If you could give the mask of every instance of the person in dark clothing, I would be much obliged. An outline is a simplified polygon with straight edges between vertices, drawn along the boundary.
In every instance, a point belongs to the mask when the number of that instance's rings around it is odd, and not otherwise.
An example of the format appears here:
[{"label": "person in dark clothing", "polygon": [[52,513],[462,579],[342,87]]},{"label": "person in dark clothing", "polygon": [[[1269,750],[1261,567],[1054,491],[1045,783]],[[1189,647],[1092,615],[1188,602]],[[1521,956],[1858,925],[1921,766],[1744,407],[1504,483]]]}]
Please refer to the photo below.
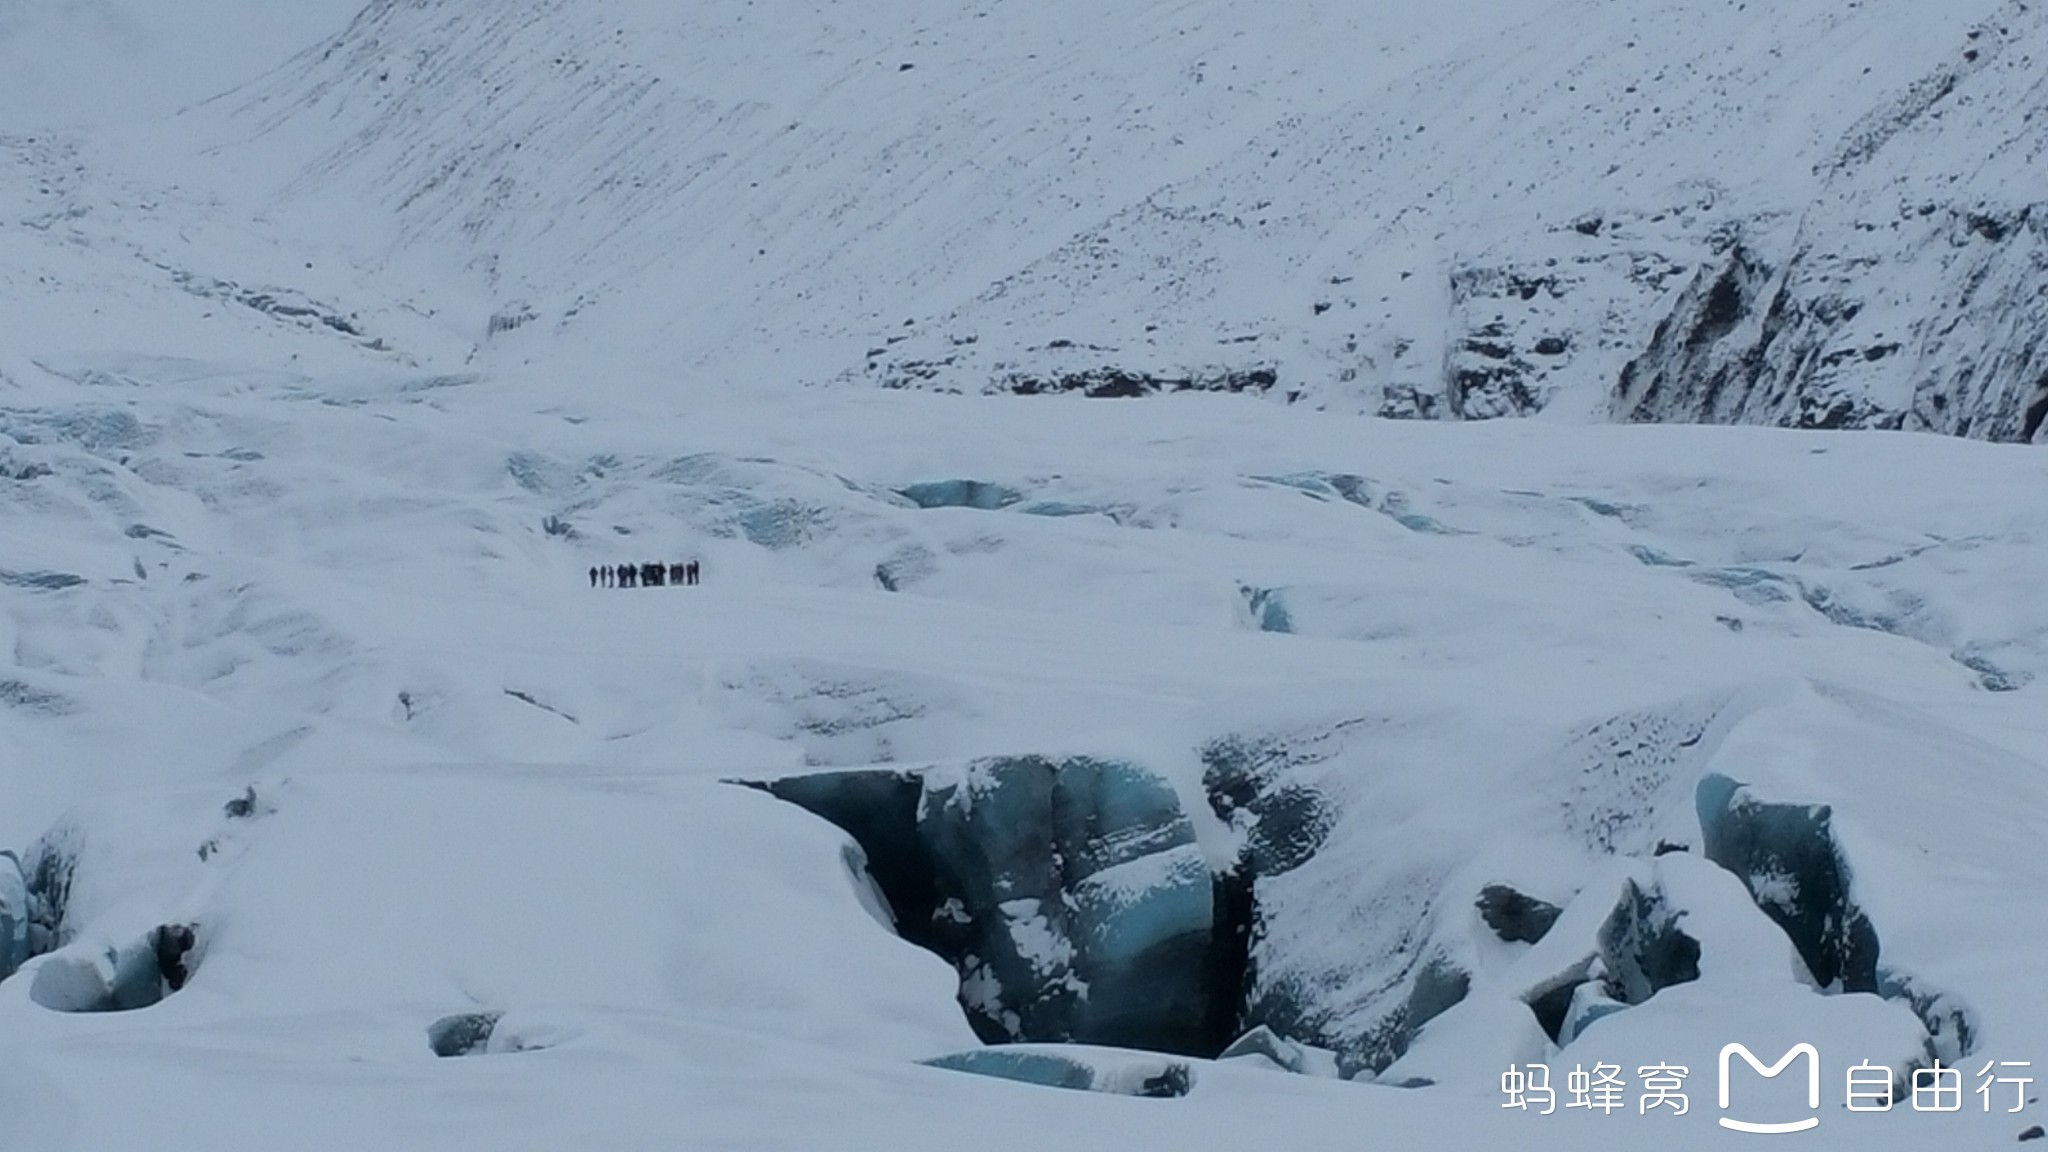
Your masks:
[{"label": "person in dark clothing", "polygon": [[686,582],[693,586],[699,584],[699,570],[700,566],[698,561],[692,560],[686,566]]},{"label": "person in dark clothing", "polygon": [[592,588],[598,587],[599,581],[599,570],[595,565],[589,568],[589,581]]},{"label": "person in dark clothing", "polygon": [[633,568],[629,565],[619,565],[618,570],[619,588],[629,588],[633,586]]},{"label": "person in dark clothing", "polygon": [[641,575],[644,586],[657,587],[662,585],[664,572],[661,565],[649,562],[642,565]]},{"label": "person in dark clothing", "polygon": [[686,565],[679,563],[671,563],[668,567],[667,579],[671,585],[681,585],[685,583]]},{"label": "person in dark clothing", "polygon": [[612,565],[605,565],[600,568],[601,582],[602,586],[606,588],[613,587],[614,581],[614,571]]}]

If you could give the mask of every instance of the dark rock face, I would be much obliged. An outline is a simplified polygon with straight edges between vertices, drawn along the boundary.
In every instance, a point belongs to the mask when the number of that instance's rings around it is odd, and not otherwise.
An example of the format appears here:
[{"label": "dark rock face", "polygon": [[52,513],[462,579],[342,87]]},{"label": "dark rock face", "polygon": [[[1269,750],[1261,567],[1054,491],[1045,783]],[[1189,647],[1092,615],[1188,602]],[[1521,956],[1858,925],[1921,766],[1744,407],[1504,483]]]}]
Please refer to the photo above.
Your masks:
[{"label": "dark rock face", "polygon": [[1934,1056],[1954,1066],[1975,1051],[1979,1028],[1973,1013],[1960,999],[1909,974],[1888,969],[1879,971],[1880,994],[1886,998],[1902,1002],[1913,1011],[1927,1031],[1929,1047]]},{"label": "dark rock face", "polygon": [[[2048,416],[2048,334],[2044,334],[2048,226],[2037,206],[1997,207],[1927,204],[1886,227],[1883,249],[1856,233],[1810,237],[1772,254],[1732,233],[1657,324],[1646,349],[1622,371],[1611,407],[1616,418],[1633,421],[1770,424],[1790,427],[1908,429],[2003,441],[2031,442]],[[1914,303],[1922,319],[1894,321],[1891,331],[1861,317],[1870,303],[1898,295],[1898,287],[1873,279],[1889,266],[1910,261],[1928,267],[1932,289]]]},{"label": "dark rock face", "polygon": [[1213,876],[1169,784],[1136,764],[1087,758],[1002,757],[918,773],[850,772],[788,778],[766,784],[766,790],[838,824],[859,842],[904,937],[945,957],[962,974],[961,1003],[978,1034],[990,1042],[1071,1041],[1211,1056],[1235,1036],[1243,969],[1241,905],[1224,879]]},{"label": "dark rock face", "polygon": [[824,818],[848,833],[864,850],[870,875],[889,903],[900,935],[909,942],[944,955],[932,917],[940,905],[938,861],[919,830],[919,814],[924,788],[918,773],[857,770],[786,777],[761,786],[773,795]]},{"label": "dark rock face", "polygon": [[1847,393],[1833,396],[1795,387],[1787,375],[1799,373],[1817,355],[1827,327],[1854,316],[1841,301],[1798,302],[1788,289],[1784,274],[1746,247],[1736,245],[1698,273],[1654,331],[1647,350],[1623,370],[1613,406],[1617,417],[1636,422],[1783,423],[1809,428],[1880,427],[1884,415]]},{"label": "dark rock face", "polygon": [[1450,372],[1450,395],[1453,410],[1466,419],[1530,414],[1542,408],[1545,396],[1538,389],[1539,368],[1507,342],[1510,334],[1505,324],[1497,322],[1482,325],[1459,342],[1453,351]]},{"label": "dark rock face", "polygon": [[1442,398],[1436,391],[1428,391],[1411,383],[1389,384],[1383,388],[1383,398],[1376,414],[1386,419],[1430,420],[1442,418]]},{"label": "dark rock face", "polygon": [[1076,393],[1092,398],[1134,398],[1176,392],[1198,392],[1266,394],[1278,384],[1278,373],[1273,367],[1261,366],[1242,369],[1222,369],[1209,372],[1168,375],[1105,367],[1047,374],[1013,373],[988,386],[987,392],[1021,395]]},{"label": "dark rock face", "polygon": [[1528,896],[1508,886],[1495,884],[1484,887],[1475,904],[1484,922],[1505,942],[1537,943],[1548,932],[1563,911],[1556,905]]},{"label": "dark rock face", "polygon": [[1444,957],[1434,957],[1420,968],[1414,979],[1402,1018],[1402,1036],[1396,1047],[1396,1052],[1404,1052],[1421,1028],[1430,1021],[1464,1000],[1471,988],[1471,975]]},{"label": "dark rock face", "polygon": [[1630,880],[1612,914],[1599,930],[1597,941],[1607,975],[1603,990],[1608,998],[1626,1005],[1639,1005],[1664,988],[1699,979],[1700,943],[1677,927],[1684,911],[1670,907],[1659,888],[1644,889]]},{"label": "dark rock face", "polygon": [[1314,988],[1293,978],[1260,980],[1261,956],[1271,963],[1267,914],[1261,908],[1262,893],[1270,893],[1272,884],[1312,860],[1336,825],[1336,810],[1321,791],[1302,779],[1302,772],[1329,758],[1341,743],[1341,724],[1336,729],[1227,736],[1207,743],[1198,751],[1204,767],[1202,784],[1212,811],[1242,837],[1237,866],[1223,878],[1222,890],[1230,908],[1227,920],[1239,937],[1213,968],[1218,982],[1234,981],[1239,1002],[1238,1033],[1265,1026],[1281,1036],[1298,1037],[1334,1049],[1336,1039],[1323,1030]]},{"label": "dark rock face", "polygon": [[1706,857],[1741,879],[1760,908],[1787,933],[1816,981],[1823,987],[1838,986],[1846,992],[1879,992],[1879,941],[1873,926],[1851,897],[1850,870],[1833,836],[1829,806],[1765,803],[1752,796],[1744,785],[1715,773],[1701,780],[1696,795]]},{"label": "dark rock face", "polygon": [[1577,984],[1565,980],[1526,999],[1540,1026],[1553,1042],[1559,1042],[1578,988]]},{"label": "dark rock face", "polygon": [[1286,777],[1298,758],[1285,741],[1231,736],[1207,743],[1199,752],[1204,766],[1203,785],[1212,810],[1221,820],[1245,833],[1243,872],[1258,878],[1277,877],[1307,862],[1327,839],[1335,824],[1335,816],[1325,798],[1314,789]]},{"label": "dark rock face", "polygon": [[494,1012],[454,1014],[437,1020],[427,1030],[429,1046],[436,1056],[446,1058],[481,1054],[486,1050],[502,1014]]},{"label": "dark rock face", "polygon": [[167,993],[183,990],[191,976],[192,968],[189,959],[197,944],[197,931],[195,926],[187,924],[162,925],[154,932],[152,941],[158,969],[162,976]]}]

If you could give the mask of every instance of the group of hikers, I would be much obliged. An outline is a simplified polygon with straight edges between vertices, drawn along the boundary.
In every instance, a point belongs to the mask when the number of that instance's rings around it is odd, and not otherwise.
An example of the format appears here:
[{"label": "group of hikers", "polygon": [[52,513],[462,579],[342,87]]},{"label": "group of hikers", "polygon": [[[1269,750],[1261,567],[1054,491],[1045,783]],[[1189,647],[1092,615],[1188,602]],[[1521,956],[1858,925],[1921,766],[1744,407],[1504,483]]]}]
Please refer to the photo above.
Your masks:
[{"label": "group of hikers", "polygon": [[618,588],[695,585],[699,583],[700,564],[693,560],[688,562],[664,564],[659,562],[597,566],[589,569],[590,587]]}]

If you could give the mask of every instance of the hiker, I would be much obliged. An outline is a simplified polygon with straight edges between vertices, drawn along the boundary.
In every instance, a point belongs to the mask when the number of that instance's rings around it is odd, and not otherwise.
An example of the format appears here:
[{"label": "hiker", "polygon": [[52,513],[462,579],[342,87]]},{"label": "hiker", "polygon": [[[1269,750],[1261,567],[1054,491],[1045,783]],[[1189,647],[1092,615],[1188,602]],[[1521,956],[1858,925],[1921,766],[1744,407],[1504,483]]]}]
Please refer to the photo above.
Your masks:
[{"label": "hiker", "polygon": [[620,565],[618,568],[619,588],[629,588],[633,586],[633,568],[629,565]]},{"label": "hiker", "polygon": [[599,586],[599,570],[595,565],[589,568],[589,577],[590,585],[593,589]]},{"label": "hiker", "polygon": [[650,562],[642,564],[642,581],[646,586],[657,587],[663,584],[664,569],[661,565]]},{"label": "hiker", "polygon": [[693,586],[699,584],[699,561],[693,560],[686,565],[686,583]]},{"label": "hiker", "polygon": [[612,565],[605,565],[600,568],[601,584],[602,587],[609,588],[613,586],[614,576]]}]

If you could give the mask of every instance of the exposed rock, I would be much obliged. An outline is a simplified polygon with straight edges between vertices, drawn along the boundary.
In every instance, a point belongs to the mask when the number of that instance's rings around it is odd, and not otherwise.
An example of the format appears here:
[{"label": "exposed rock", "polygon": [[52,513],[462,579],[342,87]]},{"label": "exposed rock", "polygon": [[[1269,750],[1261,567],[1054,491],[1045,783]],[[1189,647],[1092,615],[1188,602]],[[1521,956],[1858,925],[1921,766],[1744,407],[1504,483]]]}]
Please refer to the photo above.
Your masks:
[{"label": "exposed rock", "polygon": [[224,815],[231,819],[250,819],[256,814],[258,803],[256,792],[253,785],[246,788],[243,794],[226,802],[223,807]]},{"label": "exposed rock", "polygon": [[429,1046],[436,1056],[446,1058],[481,1054],[486,1051],[502,1014],[497,1012],[453,1014],[437,1020],[426,1029]]},{"label": "exposed rock", "polygon": [[83,585],[87,582],[83,577],[68,573],[49,571],[36,571],[22,572],[0,569],[0,584],[34,590],[59,591]]},{"label": "exposed rock", "polygon": [[[1806,428],[1902,428],[2005,441],[2032,441],[2048,413],[2048,335],[2044,335],[2048,226],[2035,206],[1928,205],[1879,227],[1858,225],[1854,211],[1790,243],[1740,238],[1698,272],[1654,329],[1646,349],[1622,371],[1612,404],[1616,417],[1636,421],[1770,424]],[[1910,281],[1882,270],[1908,266],[1925,269]]]},{"label": "exposed rock", "polygon": [[197,943],[197,931],[195,926],[187,924],[161,925],[153,934],[155,958],[167,992],[181,991],[190,979],[192,968],[190,960]]},{"label": "exposed rock", "polygon": [[1402,1034],[1394,1046],[1396,1054],[1404,1052],[1424,1025],[1463,1001],[1471,989],[1471,975],[1445,957],[1436,955],[1423,965],[1415,975],[1401,1020]]},{"label": "exposed rock", "polygon": [[1215,815],[1244,834],[1244,871],[1255,878],[1274,878],[1304,864],[1321,847],[1335,825],[1335,813],[1322,794],[1304,783],[1288,778],[1291,770],[1318,761],[1317,751],[1278,736],[1254,737],[1231,736],[1206,743],[1199,752],[1204,765],[1203,786]]},{"label": "exposed rock", "polygon": [[1881,969],[1879,973],[1879,993],[1887,999],[1902,1000],[1920,1020],[1928,1035],[1928,1045],[1933,1056],[1951,1065],[1959,1064],[1976,1049],[1976,1040],[1979,1029],[1971,1011],[1955,996],[1928,986],[1924,981],[1904,973]]},{"label": "exposed rock", "polygon": [[[1186,374],[1158,374],[1112,367],[1101,367],[1046,374],[1014,372],[991,383],[985,392],[1024,395],[1076,393],[1092,398],[1133,398],[1176,392],[1248,393],[1265,394],[1278,384],[1278,372],[1270,366],[1237,369],[1218,369]],[[886,381],[885,386],[907,386]]]},{"label": "exposed rock", "polygon": [[1216,909],[1210,872],[1170,785],[1135,765],[1082,758],[1053,762],[1033,757],[976,762],[947,784],[928,779],[920,827],[953,882],[949,887],[973,917],[959,943],[982,963],[967,973],[968,986],[992,977],[997,991],[967,1005],[1014,1040],[1046,1036],[1167,1051],[1213,1052],[1219,1046],[1210,1017],[1222,1008],[1212,1004],[1205,970]]},{"label": "exposed rock", "polygon": [[1386,385],[1382,390],[1382,401],[1376,414],[1386,419],[1431,420],[1442,416],[1442,397],[1438,392],[1424,389],[1413,383],[1396,383]]},{"label": "exposed rock", "polygon": [[1874,928],[1852,898],[1850,870],[1833,836],[1831,809],[1825,805],[1766,803],[1753,796],[1747,787],[1719,773],[1706,776],[1698,784],[1696,800],[1706,857],[1739,877],[1759,907],[1787,933],[1818,984],[1851,992],[1879,992],[1879,941]]},{"label": "exposed rock", "polygon": [[58,717],[76,714],[84,707],[75,699],[67,695],[42,688],[18,679],[0,679],[0,705],[36,717]]},{"label": "exposed rock", "polygon": [[1537,943],[1549,931],[1562,911],[1559,907],[1527,895],[1505,885],[1494,884],[1483,888],[1475,904],[1485,923],[1505,942]]},{"label": "exposed rock", "polygon": [[1677,927],[1685,912],[1670,906],[1660,888],[1645,889],[1631,880],[1625,884],[1622,898],[1601,929],[1597,938],[1606,975],[1603,990],[1608,998],[1625,1005],[1639,1005],[1664,988],[1699,979],[1700,942]]},{"label": "exposed rock", "polygon": [[1524,997],[1540,1026],[1553,1043],[1565,1044],[1566,1028],[1580,984],[1576,984],[1567,979]]},{"label": "exposed rock", "polygon": [[1213,1056],[1235,1035],[1242,987],[1243,910],[1226,878],[1213,877],[1176,796],[1165,780],[1134,764],[1085,758],[1002,757],[920,772],[859,771],[786,778],[764,785],[769,792],[835,822],[858,840],[904,937],[947,958],[961,974],[961,1002],[978,1034],[990,1042],[1071,1041]]}]

